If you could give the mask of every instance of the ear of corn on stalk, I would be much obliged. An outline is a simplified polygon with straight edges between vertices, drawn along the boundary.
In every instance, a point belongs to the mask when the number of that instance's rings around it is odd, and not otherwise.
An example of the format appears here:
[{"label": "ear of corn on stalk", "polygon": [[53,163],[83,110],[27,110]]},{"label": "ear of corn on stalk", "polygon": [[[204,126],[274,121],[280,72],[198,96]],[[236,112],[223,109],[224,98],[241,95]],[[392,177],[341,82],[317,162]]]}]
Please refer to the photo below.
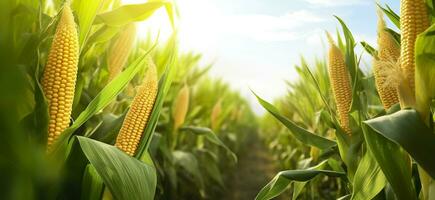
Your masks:
[{"label": "ear of corn on stalk", "polygon": [[329,75],[331,80],[332,88],[335,100],[337,107],[339,120],[342,127],[346,132],[347,134],[351,134],[351,131],[349,123],[349,112],[351,107],[352,95],[350,77],[348,70],[345,63],[344,57],[341,51],[335,44],[332,38],[328,32],[327,35],[330,45],[328,61],[329,71]]},{"label": "ear of corn on stalk", "polygon": [[128,59],[130,53],[133,48],[134,43],[136,38],[136,29],[135,24],[131,23],[127,25],[126,24],[125,28],[119,35],[111,47],[111,48],[108,54],[108,61],[109,81],[116,77],[122,70]]},{"label": "ear of corn on stalk", "polygon": [[147,124],[153,108],[157,94],[158,88],[158,84],[156,67],[151,61],[149,64],[149,68],[146,73],[143,84],[139,86],[137,93],[132,102],[129,110],[124,121],[116,140],[115,146],[117,147],[129,155],[133,157],[139,144],[144,130]]},{"label": "ear of corn on stalk", "polygon": [[385,77],[384,82],[385,80],[384,85],[387,85],[395,88],[397,92],[400,105],[401,108],[411,108],[415,106],[415,96],[404,73],[400,67],[400,57],[398,62],[387,61],[383,62],[379,61],[382,65],[380,74]]},{"label": "ear of corn on stalk", "polygon": [[174,121],[174,129],[177,129],[184,123],[186,115],[188,110],[189,104],[189,89],[186,83],[184,86],[179,92],[175,100],[172,114]]},{"label": "ear of corn on stalk", "polygon": [[74,97],[75,87],[78,66],[79,50],[78,35],[72,12],[70,7],[67,3],[63,9],[60,20],[59,20],[51,47],[48,56],[48,60],[43,73],[42,82],[43,90],[48,101],[49,111],[48,137],[47,148],[49,152],[53,144],[63,131],[69,126],[72,107]]},{"label": "ear of corn on stalk", "polygon": [[401,33],[401,67],[408,82],[413,94],[415,95],[415,54],[414,52],[416,39],[419,34],[426,30],[429,26],[429,17],[427,11],[426,5],[424,0],[400,0],[400,11],[401,17],[400,21]]},{"label": "ear of corn on stalk", "polygon": [[386,110],[390,108],[393,105],[399,102],[396,87],[388,83],[387,79],[387,75],[385,72],[385,68],[390,67],[385,63],[391,62],[396,63],[400,55],[400,47],[396,43],[392,35],[385,30],[386,27],[382,12],[379,8],[377,12],[378,16],[378,58],[374,60],[374,72],[376,87],[383,105]]},{"label": "ear of corn on stalk", "polygon": [[211,126],[213,130],[217,130],[219,121],[218,120],[220,119],[218,119],[222,109],[222,99],[220,99],[214,106],[212,110],[211,117]]}]

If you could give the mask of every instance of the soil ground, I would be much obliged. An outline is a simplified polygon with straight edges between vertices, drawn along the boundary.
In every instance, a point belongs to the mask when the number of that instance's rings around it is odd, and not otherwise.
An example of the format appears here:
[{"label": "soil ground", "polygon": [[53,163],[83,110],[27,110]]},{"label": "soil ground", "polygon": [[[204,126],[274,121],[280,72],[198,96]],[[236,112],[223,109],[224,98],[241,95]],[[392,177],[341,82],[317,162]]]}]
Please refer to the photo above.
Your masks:
[{"label": "soil ground", "polygon": [[[250,142],[244,150],[240,153],[238,157],[239,159],[236,170],[232,179],[229,184],[229,190],[227,194],[230,195],[225,199],[234,200],[253,200],[260,190],[264,186],[279,172],[279,167],[277,166],[277,162],[273,160],[272,155],[268,150],[264,143],[259,140],[260,139],[255,138]],[[283,199],[282,197],[277,199]]]}]

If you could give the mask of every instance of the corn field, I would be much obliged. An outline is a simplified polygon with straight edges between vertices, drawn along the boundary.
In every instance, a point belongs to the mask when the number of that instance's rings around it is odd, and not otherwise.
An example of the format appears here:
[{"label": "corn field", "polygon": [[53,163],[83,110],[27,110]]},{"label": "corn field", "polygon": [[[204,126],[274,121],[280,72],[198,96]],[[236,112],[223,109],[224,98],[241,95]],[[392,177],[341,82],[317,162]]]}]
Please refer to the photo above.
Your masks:
[{"label": "corn field", "polygon": [[[88,200],[211,199],[277,199],[428,200],[435,199],[435,1],[429,0],[399,0],[400,10],[394,10],[388,5],[373,1],[366,2],[378,8],[366,14],[376,16],[376,41],[360,40],[347,25],[351,19],[330,14],[328,20],[338,23],[336,29],[322,29],[322,39],[325,45],[324,56],[310,59],[312,55],[301,56],[295,68],[297,79],[281,81],[287,91],[269,103],[255,88],[247,87],[248,95],[233,87],[232,83],[214,73],[215,63],[205,61],[205,52],[181,49],[182,35],[177,28],[183,16],[181,1],[152,0],[129,3],[118,0],[0,0],[0,57],[3,63],[0,69],[0,199],[77,199]],[[139,27],[155,16],[164,13],[172,31],[166,40],[153,36]],[[236,76],[248,73],[249,69],[241,68]],[[264,113],[257,113],[254,106],[259,106]],[[262,69],[262,74],[270,73],[269,69]]]}]

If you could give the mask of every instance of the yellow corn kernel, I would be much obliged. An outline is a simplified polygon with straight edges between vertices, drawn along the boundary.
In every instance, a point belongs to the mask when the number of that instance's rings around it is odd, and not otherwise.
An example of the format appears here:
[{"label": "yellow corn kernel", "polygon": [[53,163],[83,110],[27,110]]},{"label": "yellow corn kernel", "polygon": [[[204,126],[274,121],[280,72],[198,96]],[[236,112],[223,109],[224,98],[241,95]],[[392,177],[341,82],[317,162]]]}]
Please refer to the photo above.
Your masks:
[{"label": "yellow corn kernel", "polygon": [[390,108],[393,105],[399,102],[398,96],[396,88],[392,85],[387,83],[387,78],[384,68],[388,67],[385,63],[396,63],[400,56],[400,48],[398,44],[394,40],[391,34],[386,31],[385,20],[384,22],[382,11],[378,10],[378,59],[374,59],[374,72],[376,87],[383,105],[386,110]]},{"label": "yellow corn kernel", "polygon": [[348,70],[345,63],[344,57],[341,51],[334,43],[334,42],[328,32],[327,34],[330,45],[328,62],[330,79],[334,96],[337,107],[340,123],[342,127],[346,132],[346,133],[351,134],[351,131],[349,123],[349,113],[352,99],[352,95],[350,77]]},{"label": "yellow corn kernel", "polygon": [[219,121],[219,117],[221,113],[222,107],[222,99],[220,99],[214,106],[212,110],[211,119],[211,126],[213,130],[217,130]]},{"label": "yellow corn kernel", "polygon": [[136,29],[135,24],[131,23],[127,25],[126,24],[125,28],[119,35],[111,47],[111,48],[108,54],[108,61],[109,81],[116,77],[122,70],[128,59],[130,53],[133,48],[134,43],[136,38]]},{"label": "yellow corn kernel", "polygon": [[134,155],[139,144],[144,130],[147,124],[153,109],[158,90],[158,84],[156,67],[151,61],[149,67],[146,73],[143,83],[139,87],[137,93],[132,102],[129,110],[123,123],[119,133],[116,140],[115,146],[131,156],[135,156]]},{"label": "yellow corn kernel", "polygon": [[400,13],[401,17],[400,21],[401,31],[401,68],[405,76],[408,81],[413,93],[415,93],[415,54],[414,56],[415,43],[417,36],[424,31],[429,27],[429,17],[427,11],[426,5],[424,0],[400,0]]},{"label": "yellow corn kernel", "polygon": [[188,110],[189,104],[189,89],[186,83],[184,86],[179,92],[175,100],[173,108],[174,108],[172,114],[174,121],[174,129],[177,129],[184,123],[186,115]]},{"label": "yellow corn kernel", "polygon": [[58,23],[48,56],[48,60],[44,70],[42,81],[43,90],[48,101],[49,113],[48,136],[47,149],[49,152],[53,144],[64,130],[69,126],[74,96],[78,65],[79,51],[78,35],[72,12],[69,5],[65,5]]}]

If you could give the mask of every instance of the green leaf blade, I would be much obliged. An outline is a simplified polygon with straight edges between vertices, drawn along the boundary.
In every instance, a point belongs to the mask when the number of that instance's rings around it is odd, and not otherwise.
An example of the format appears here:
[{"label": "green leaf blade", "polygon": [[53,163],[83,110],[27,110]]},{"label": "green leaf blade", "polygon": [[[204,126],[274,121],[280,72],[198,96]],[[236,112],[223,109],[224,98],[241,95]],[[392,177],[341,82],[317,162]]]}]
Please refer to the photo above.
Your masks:
[{"label": "green leaf blade", "polygon": [[105,184],[110,190],[115,199],[153,199],[157,182],[156,170],[153,165],[146,164],[134,158],[129,156],[115,147],[87,138],[78,136],[78,139],[85,155],[103,180]]},{"label": "green leaf blade", "polygon": [[385,186],[387,182],[386,178],[381,169],[372,155],[370,151],[367,151],[362,159],[359,164],[358,168],[354,177],[353,185],[353,189],[352,200],[358,200],[373,199]]},{"label": "green leaf blade", "polygon": [[420,118],[420,116],[418,112],[414,110],[402,110],[395,113],[369,120],[364,123],[368,126],[375,132],[390,140],[404,148],[417,162],[420,165],[435,179],[435,160],[432,158],[435,151],[435,135],[424,123]]},{"label": "green leaf blade", "polygon": [[284,125],[288,128],[295,138],[307,145],[313,146],[317,147],[321,149],[328,149],[332,148],[336,146],[336,142],[317,135],[308,131],[297,125],[279,113],[279,111],[271,104],[261,98],[253,92],[259,102],[264,108]]},{"label": "green leaf blade", "polygon": [[[257,195],[255,199],[258,200],[268,200],[278,196],[287,189],[290,184],[294,181],[301,182],[305,182],[310,180],[321,174],[331,177],[344,177],[346,173],[327,170],[306,169],[308,170],[293,170],[281,171],[264,187],[262,189]],[[322,163],[317,166],[320,166],[324,163]]]},{"label": "green leaf blade", "polygon": [[99,24],[100,23],[104,23],[109,26],[118,26],[116,27],[122,26],[131,22],[140,21],[144,20],[150,17],[157,10],[162,7],[166,5],[167,3],[159,1],[153,1],[140,4],[135,4],[125,5],[108,12],[102,13],[98,15],[95,20],[95,23]]},{"label": "green leaf blade", "polygon": [[231,151],[232,150],[228,148],[211,129],[203,127],[185,126],[187,127],[183,127],[179,130],[187,131],[199,135],[204,135],[207,140],[225,149],[227,152],[231,157],[234,162],[237,162],[237,157],[235,153]]}]

